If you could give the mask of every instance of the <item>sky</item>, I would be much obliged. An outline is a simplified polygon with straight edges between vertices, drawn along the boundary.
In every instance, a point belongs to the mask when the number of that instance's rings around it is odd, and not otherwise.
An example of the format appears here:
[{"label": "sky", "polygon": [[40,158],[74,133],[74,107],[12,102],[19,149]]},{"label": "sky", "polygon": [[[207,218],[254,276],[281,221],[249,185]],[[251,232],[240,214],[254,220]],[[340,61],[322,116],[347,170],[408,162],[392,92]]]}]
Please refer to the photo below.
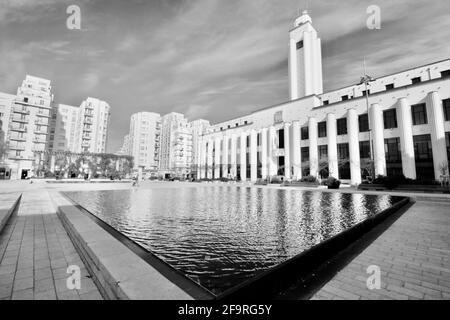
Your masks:
[{"label": "sky", "polygon": [[[143,110],[160,113],[182,112],[191,120],[203,118],[215,123],[248,114],[253,111],[289,100],[288,81],[288,50],[289,32],[298,13],[307,7],[315,28],[322,40],[324,90],[327,91],[357,83],[363,73],[362,62],[365,55],[368,74],[377,77],[450,57],[450,0],[188,0],[0,0],[0,91],[15,94],[26,74],[51,79],[56,103],[78,106],[89,96],[107,101],[112,109],[108,147],[109,152],[116,152],[129,128],[130,115]],[[78,5],[81,10],[81,30],[69,30],[65,23],[69,16],[66,12],[68,5]],[[369,30],[366,25],[368,17],[366,10],[372,4],[381,8],[381,30]]]}]

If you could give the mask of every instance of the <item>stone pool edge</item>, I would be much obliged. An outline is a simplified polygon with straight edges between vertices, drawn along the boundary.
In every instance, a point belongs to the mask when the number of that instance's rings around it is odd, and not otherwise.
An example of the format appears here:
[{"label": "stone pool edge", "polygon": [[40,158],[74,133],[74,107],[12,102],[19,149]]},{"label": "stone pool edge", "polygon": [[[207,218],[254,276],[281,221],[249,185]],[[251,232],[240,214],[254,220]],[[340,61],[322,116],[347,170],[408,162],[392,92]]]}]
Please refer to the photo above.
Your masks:
[{"label": "stone pool edge", "polygon": [[55,207],[57,214],[81,258],[87,267],[102,295],[105,299],[134,300],[193,300],[191,296],[166,278],[127,247],[75,207],[71,202],[58,192],[50,192],[50,196]]},{"label": "stone pool edge", "polygon": [[17,209],[22,197],[22,194],[19,194],[17,198],[14,202],[12,206],[9,209],[5,210],[1,210],[4,212],[0,212],[0,232],[1,234],[3,230],[6,226],[11,216],[16,209]]},{"label": "stone pool edge", "polygon": [[[415,200],[409,197],[402,197],[403,199],[388,208],[342,232],[320,243],[284,262],[226,291],[216,298],[227,301],[239,300],[248,297],[263,299],[271,298],[288,289],[290,285],[296,279],[309,277],[313,272],[344,251],[366,234],[382,223],[387,219],[407,206]],[[304,290],[310,290],[308,287]]]}]

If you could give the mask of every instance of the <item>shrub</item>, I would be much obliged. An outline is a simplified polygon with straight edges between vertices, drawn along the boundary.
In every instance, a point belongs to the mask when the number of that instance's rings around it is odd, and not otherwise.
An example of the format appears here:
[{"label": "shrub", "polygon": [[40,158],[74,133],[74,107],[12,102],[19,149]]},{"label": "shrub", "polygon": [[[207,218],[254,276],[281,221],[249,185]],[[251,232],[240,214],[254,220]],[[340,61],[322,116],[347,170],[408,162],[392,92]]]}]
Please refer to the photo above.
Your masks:
[{"label": "shrub", "polygon": [[310,176],[306,176],[301,179],[300,182],[317,182],[317,178],[313,176],[309,175]]},{"label": "shrub", "polygon": [[440,185],[440,183],[436,181],[432,180],[423,180],[411,179],[407,178],[403,175],[391,176],[384,176],[380,175],[372,182],[375,184],[380,184],[389,189],[393,189],[397,187],[402,184],[403,185]]},{"label": "shrub", "polygon": [[271,176],[270,183],[275,184],[281,184],[283,181],[283,179],[278,176],[273,176],[272,178]]},{"label": "shrub", "polygon": [[338,189],[340,187],[341,181],[333,177],[330,177],[328,178],[322,182],[322,184],[327,186],[330,189]]}]

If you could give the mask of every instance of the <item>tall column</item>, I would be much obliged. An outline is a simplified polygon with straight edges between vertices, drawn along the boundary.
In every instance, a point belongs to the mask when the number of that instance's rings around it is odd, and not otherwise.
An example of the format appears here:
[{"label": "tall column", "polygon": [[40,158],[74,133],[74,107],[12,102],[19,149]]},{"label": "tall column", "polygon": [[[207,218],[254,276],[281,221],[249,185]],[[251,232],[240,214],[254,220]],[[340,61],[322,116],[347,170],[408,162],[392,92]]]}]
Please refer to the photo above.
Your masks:
[{"label": "tall column", "polygon": [[198,157],[198,161],[197,165],[198,169],[197,179],[203,179],[205,176],[205,168],[204,159],[205,149],[204,151],[205,144],[202,137],[199,140]]},{"label": "tall column", "polygon": [[275,161],[274,152],[277,148],[276,141],[276,133],[275,129],[272,125],[268,130],[269,132],[268,141],[268,162],[269,162],[268,166],[269,172],[269,176],[276,176],[277,174],[277,165]]},{"label": "tall column", "polygon": [[309,134],[309,153],[310,161],[309,159],[310,165],[310,175],[317,177],[318,173],[318,129],[317,122],[315,118],[309,118],[309,125],[308,123],[309,129],[308,128]]},{"label": "tall column", "polygon": [[268,132],[267,128],[262,128],[261,131],[261,171],[262,179],[266,179],[268,175],[268,165],[267,167],[268,161],[268,153],[267,151],[268,147],[267,136]]},{"label": "tall column", "polygon": [[207,166],[206,177],[210,179],[214,178],[213,177],[213,140],[209,140],[208,142],[207,151]]},{"label": "tall column", "polygon": [[339,177],[338,161],[337,146],[337,128],[335,115],[332,113],[327,113],[327,127],[328,153],[328,157],[329,175],[338,179]]},{"label": "tall column", "polygon": [[301,139],[300,130],[300,122],[298,121],[294,121],[292,125],[292,160],[292,164],[294,172],[294,179],[298,179],[297,180],[301,179],[302,175],[301,164],[301,147],[300,143]]},{"label": "tall column", "polygon": [[223,140],[222,159],[222,177],[227,178],[228,176],[228,154],[229,154],[228,150],[229,142],[229,137],[224,135]]},{"label": "tall column", "polygon": [[220,178],[221,159],[221,141],[220,137],[216,137],[215,142],[215,146],[214,165],[214,178],[216,179]]},{"label": "tall column", "polygon": [[444,116],[443,112],[442,103],[439,96],[437,92],[433,91],[428,94],[426,99],[427,109],[430,113],[430,122],[432,131],[431,134],[432,148],[435,177],[436,181],[440,179],[441,171],[440,169],[443,165],[448,163],[446,151],[445,129],[444,124]]},{"label": "tall column", "polygon": [[237,171],[236,158],[237,158],[236,145],[237,139],[235,134],[232,134],[230,140],[231,141],[230,144],[231,149],[230,152],[230,174],[233,179],[235,179],[237,175]]},{"label": "tall column", "polygon": [[373,145],[375,172],[375,176],[380,175],[386,175],[386,163],[384,145],[384,132],[383,113],[379,104],[372,104],[370,108],[370,116],[371,122],[370,126],[372,130],[371,139],[372,137]]},{"label": "tall column", "polygon": [[247,146],[246,144],[247,136],[245,132],[242,132],[240,136],[240,171],[241,181],[246,181],[247,179],[247,165],[246,160]]},{"label": "tall column", "polygon": [[359,129],[358,116],[355,109],[349,109],[347,116],[348,137],[349,151],[350,170],[351,178],[351,185],[359,185],[361,182],[360,152],[359,143]]},{"label": "tall column", "polygon": [[290,132],[291,124],[289,123],[285,123],[284,126],[284,149],[285,157],[284,155],[285,163],[285,179],[290,179],[291,177],[291,167],[290,150],[291,146],[290,139]]},{"label": "tall column", "polygon": [[255,130],[251,130],[250,135],[250,164],[251,168],[250,173],[250,178],[252,182],[256,182],[257,180],[257,151],[258,153],[257,146],[257,133]]},{"label": "tall column", "polygon": [[407,99],[402,97],[398,102],[399,108],[399,121],[398,121],[400,133],[401,149],[402,161],[403,173],[405,177],[412,179],[416,179],[415,157],[414,152],[414,148],[412,128],[412,120],[411,109]]}]

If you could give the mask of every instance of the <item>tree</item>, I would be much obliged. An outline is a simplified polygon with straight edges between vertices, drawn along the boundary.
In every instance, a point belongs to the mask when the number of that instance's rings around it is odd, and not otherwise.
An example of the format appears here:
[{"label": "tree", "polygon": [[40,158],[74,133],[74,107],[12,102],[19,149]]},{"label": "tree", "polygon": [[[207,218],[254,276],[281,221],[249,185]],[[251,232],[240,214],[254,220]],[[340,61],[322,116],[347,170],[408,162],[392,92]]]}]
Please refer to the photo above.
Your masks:
[{"label": "tree", "polygon": [[5,134],[3,130],[2,129],[2,122],[0,119],[0,163],[4,159],[8,151],[8,147],[7,143],[5,139]]}]

